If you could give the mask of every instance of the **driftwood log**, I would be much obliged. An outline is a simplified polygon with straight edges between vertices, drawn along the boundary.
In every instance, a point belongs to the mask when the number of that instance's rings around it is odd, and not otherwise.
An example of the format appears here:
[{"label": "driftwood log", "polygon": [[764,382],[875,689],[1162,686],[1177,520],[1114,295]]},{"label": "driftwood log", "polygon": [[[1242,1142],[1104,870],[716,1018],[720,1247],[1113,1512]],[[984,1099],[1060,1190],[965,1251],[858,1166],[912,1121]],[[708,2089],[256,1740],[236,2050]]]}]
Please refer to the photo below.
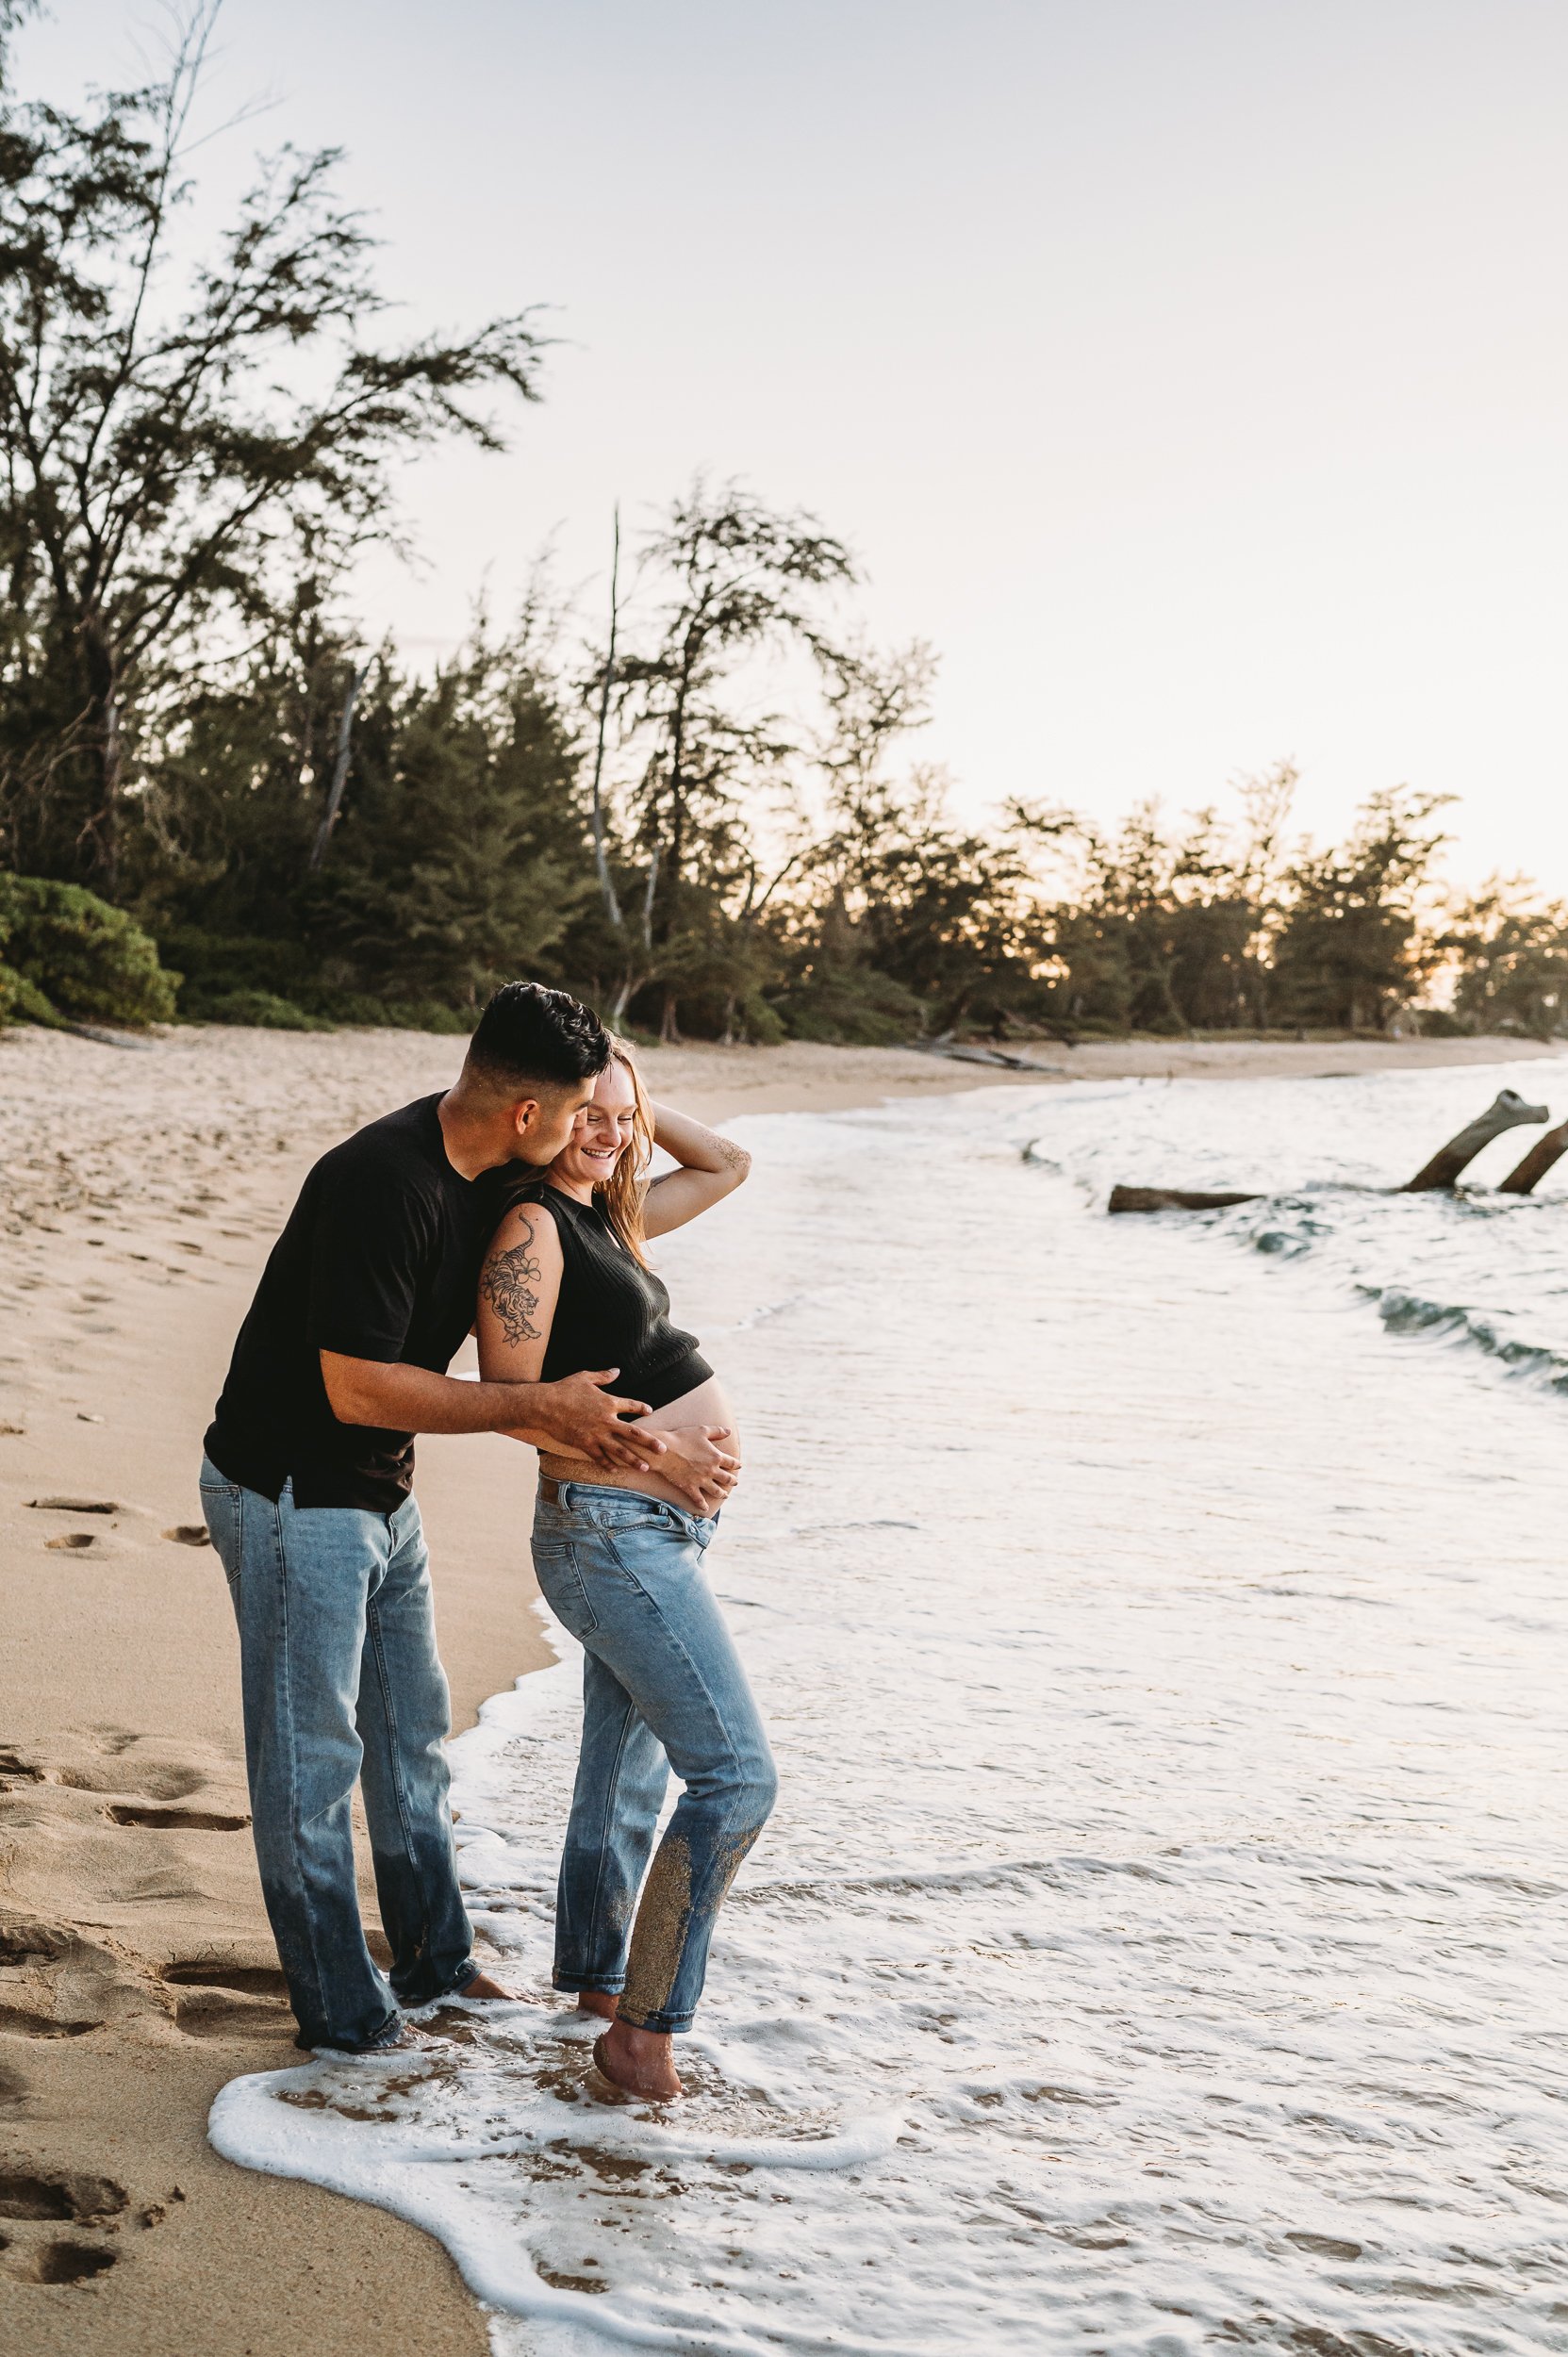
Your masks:
[{"label": "driftwood log", "polygon": [[1520,1195],[1529,1195],[1540,1180],[1568,1150],[1568,1121],[1552,1129],[1534,1144],[1528,1153],[1501,1183],[1499,1191]]},{"label": "driftwood log", "polygon": [[941,1040],[929,1042],[917,1041],[911,1044],[919,1051],[967,1063],[1025,1072],[1037,1072],[1053,1078],[1059,1067],[1041,1064],[1030,1059],[1004,1050],[970,1046],[950,1044]]},{"label": "driftwood log", "polygon": [[1461,1172],[1487,1144],[1511,1128],[1527,1124],[1543,1123],[1549,1119],[1549,1108],[1530,1105],[1512,1090],[1503,1089],[1487,1111],[1462,1129],[1405,1185],[1401,1192],[1422,1192],[1452,1187]]},{"label": "driftwood log", "polygon": [[1205,1210],[1225,1208],[1263,1198],[1254,1193],[1195,1191],[1139,1187],[1117,1184],[1111,1192],[1108,1208],[1111,1214],[1158,1211],[1169,1210]]},{"label": "driftwood log", "polygon": [[[1501,1090],[1492,1106],[1447,1143],[1399,1192],[1427,1192],[1451,1187],[1462,1170],[1487,1144],[1511,1128],[1548,1120],[1549,1108],[1528,1104],[1512,1090]],[[1111,1214],[1157,1212],[1173,1210],[1202,1211],[1227,1208],[1246,1202],[1267,1199],[1262,1192],[1203,1191],[1117,1185],[1111,1192],[1108,1208]],[[1501,1191],[1527,1194],[1568,1149],[1567,1121],[1543,1138],[1503,1183]]]}]

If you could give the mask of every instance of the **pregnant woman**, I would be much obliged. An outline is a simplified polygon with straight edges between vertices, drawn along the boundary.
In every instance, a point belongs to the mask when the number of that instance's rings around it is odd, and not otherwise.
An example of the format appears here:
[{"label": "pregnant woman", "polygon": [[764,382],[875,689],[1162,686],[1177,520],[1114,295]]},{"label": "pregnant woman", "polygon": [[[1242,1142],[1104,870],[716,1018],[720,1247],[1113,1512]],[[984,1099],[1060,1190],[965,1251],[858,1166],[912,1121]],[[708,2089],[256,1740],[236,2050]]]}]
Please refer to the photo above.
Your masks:
[{"label": "pregnant woman", "polygon": [[[612,2024],[593,2048],[603,2093],[667,2100],[682,2093],[670,2036],[689,2028],[701,1989],[717,1910],[772,1807],[776,1781],[765,1728],[703,1567],[730,1472],[718,1474],[704,1514],[653,1467],[607,1472],[570,1456],[544,1455],[532,1545],[536,1577],[552,1610],[585,1647],[582,1749],[559,1878],[553,1984]],[[681,1433],[734,1432],[723,1390],[690,1336],[670,1323],[668,1294],[644,1260],[644,1241],[689,1222],[742,1183],[750,1164],[744,1149],[647,1098],[628,1051],[619,1042],[567,1146],[540,1176],[520,1181],[482,1271],[477,1333],[485,1379],[550,1380],[560,1371],[618,1369],[618,1389],[651,1406],[649,1423],[679,1452]],[[649,1867],[670,1766],[685,1789]],[[655,1143],[680,1166],[649,1184],[645,1173]]]}]

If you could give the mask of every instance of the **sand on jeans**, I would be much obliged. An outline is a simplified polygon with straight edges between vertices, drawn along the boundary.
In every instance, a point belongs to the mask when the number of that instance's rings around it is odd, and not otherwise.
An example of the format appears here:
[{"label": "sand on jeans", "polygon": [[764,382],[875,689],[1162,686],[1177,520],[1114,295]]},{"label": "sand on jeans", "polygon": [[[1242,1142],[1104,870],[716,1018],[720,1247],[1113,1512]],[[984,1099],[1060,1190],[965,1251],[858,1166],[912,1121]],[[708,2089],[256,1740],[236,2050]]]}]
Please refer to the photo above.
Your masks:
[{"label": "sand on jeans", "polygon": [[[291,2062],[291,2029],[259,1900],[247,1821],[234,1627],[195,1496],[200,1436],[259,1267],[309,1162],[360,1122],[452,1080],[461,1042],[401,1033],[289,1034],[189,1029],[125,1049],[29,1030],[0,1035],[0,2343],[12,2357],[294,2357],[402,2345],[431,2357],[487,2349],[483,2320],[443,2250],[405,2223],[308,2185],[256,2176],[217,2160],[204,2140],[207,2105],[226,2078]],[[439,1627],[458,1723],[542,1655],[527,1563],[532,1454],[491,1438],[421,1442],[420,1496],[432,1541]],[[991,1085],[1008,1076],[909,1051],[792,1046],[773,1049],[666,1048],[647,1058],[653,1089],[713,1119]],[[1519,1059],[1529,1047],[1511,1041],[1120,1043],[1024,1050],[1047,1069],[1020,1079],[1278,1075]]]}]

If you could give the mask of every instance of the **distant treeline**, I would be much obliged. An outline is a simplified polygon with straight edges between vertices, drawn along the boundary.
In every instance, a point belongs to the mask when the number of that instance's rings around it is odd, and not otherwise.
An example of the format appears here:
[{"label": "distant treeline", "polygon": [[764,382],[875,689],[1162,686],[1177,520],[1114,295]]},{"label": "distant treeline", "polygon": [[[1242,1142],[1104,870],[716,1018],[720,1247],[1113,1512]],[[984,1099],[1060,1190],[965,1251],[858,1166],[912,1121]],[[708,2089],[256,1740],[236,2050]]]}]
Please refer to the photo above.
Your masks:
[{"label": "distant treeline", "polygon": [[429,677],[363,642],[347,590],[366,544],[392,536],[395,470],[440,437],[502,448],[493,397],[536,398],[543,345],[527,315],[397,347],[379,340],[370,239],[332,190],[333,157],[287,154],[266,167],[204,270],[180,264],[171,236],[187,187],[182,147],[212,9],[196,14],[160,83],[68,112],[6,96],[0,114],[0,1013],[149,1019],[177,1003],[140,938],[154,941],[183,1014],[231,1021],[467,1024],[498,979],[524,973],[572,986],[618,1020],[672,1036],[887,1042],[959,1030],[1095,1031],[1383,1027],[1419,1008],[1423,1023],[1554,1031],[1564,1023],[1568,911],[1514,883],[1444,909],[1438,891],[1439,802],[1403,788],[1372,797],[1345,844],[1324,851],[1291,838],[1288,765],[1172,829],[1151,800],[1112,836],[1052,803],[1019,798],[981,831],[952,818],[940,774],[906,757],[927,712],[932,656],[869,649],[853,622],[854,561],[817,521],[701,482],[620,558],[589,622],[536,587],[517,629],[476,624],[470,646]]}]

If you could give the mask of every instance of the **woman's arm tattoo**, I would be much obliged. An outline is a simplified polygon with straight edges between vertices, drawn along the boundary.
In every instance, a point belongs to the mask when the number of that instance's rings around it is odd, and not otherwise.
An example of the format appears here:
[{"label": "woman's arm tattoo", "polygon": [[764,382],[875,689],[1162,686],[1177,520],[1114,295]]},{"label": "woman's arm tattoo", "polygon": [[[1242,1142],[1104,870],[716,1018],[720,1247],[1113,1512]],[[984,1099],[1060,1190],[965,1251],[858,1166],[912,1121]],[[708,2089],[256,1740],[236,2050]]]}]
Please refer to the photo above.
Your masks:
[{"label": "woman's arm tattoo", "polygon": [[540,1339],[540,1331],[532,1322],[540,1296],[534,1288],[542,1280],[542,1268],[534,1254],[534,1235],[531,1224],[524,1222],[521,1239],[515,1246],[491,1256],[481,1274],[481,1291],[503,1327],[510,1345]]}]

